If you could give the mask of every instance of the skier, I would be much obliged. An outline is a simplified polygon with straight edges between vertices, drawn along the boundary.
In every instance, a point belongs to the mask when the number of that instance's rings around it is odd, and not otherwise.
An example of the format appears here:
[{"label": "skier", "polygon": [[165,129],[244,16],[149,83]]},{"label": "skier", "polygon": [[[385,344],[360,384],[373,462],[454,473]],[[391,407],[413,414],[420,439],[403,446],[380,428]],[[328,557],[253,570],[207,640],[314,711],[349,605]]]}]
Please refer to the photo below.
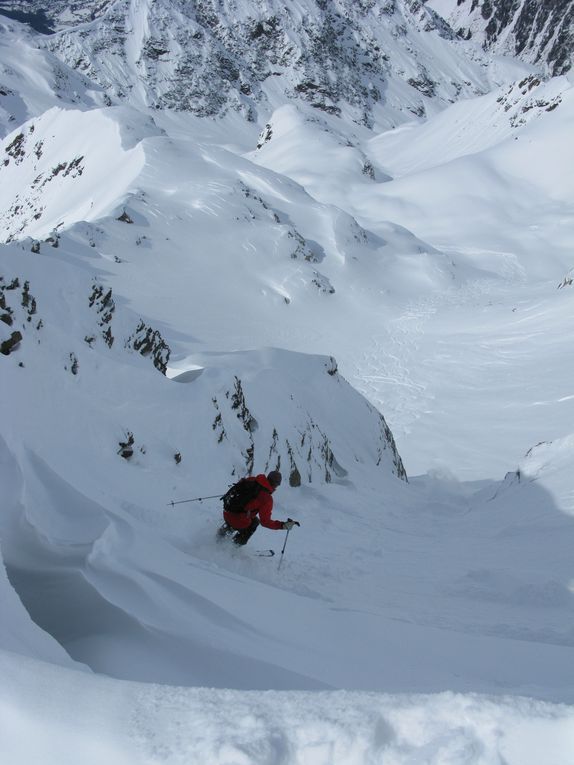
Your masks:
[{"label": "skier", "polygon": [[[267,475],[261,474],[244,479],[233,486],[228,495],[235,493],[234,502],[226,503],[224,497],[224,507],[230,507],[223,512],[224,523],[218,531],[218,538],[224,538],[233,534],[233,542],[238,545],[245,545],[249,540],[260,524],[265,527],[273,530],[290,529],[301,524],[289,518],[285,521],[278,521],[271,518],[273,503],[272,493],[281,484],[282,478],[280,471],[274,470]],[[245,496],[250,497],[243,505],[243,500]]]}]

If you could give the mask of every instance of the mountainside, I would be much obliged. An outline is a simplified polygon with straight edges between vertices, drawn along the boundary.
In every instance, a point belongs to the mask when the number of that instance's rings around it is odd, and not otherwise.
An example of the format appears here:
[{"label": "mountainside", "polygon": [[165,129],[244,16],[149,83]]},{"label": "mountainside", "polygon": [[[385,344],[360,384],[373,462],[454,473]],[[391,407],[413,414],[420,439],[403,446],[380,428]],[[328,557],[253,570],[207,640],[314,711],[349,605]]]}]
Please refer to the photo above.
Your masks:
[{"label": "mountainside", "polygon": [[459,37],[481,43],[485,49],[508,55],[514,55],[526,62],[530,62],[543,67],[546,72],[554,76],[563,74],[571,70],[574,51],[574,2],[570,0],[427,0],[427,4],[445,18]]},{"label": "mountainside", "polygon": [[[425,113],[462,96],[485,92],[499,76],[477,49],[455,39],[451,30],[436,14],[416,0],[388,0],[382,3],[342,0],[286,5],[275,0],[258,4],[211,0],[144,2],[116,0],[112,3],[73,4],[64,26],[55,34],[38,38],[38,44],[56,54],[64,63],[98,83],[112,101],[125,100],[136,106],[187,111],[200,116],[213,116],[236,110],[246,119],[263,125],[267,115],[287,99],[309,106],[312,112],[347,116],[360,126],[388,126]],[[52,15],[55,24],[64,14],[58,4],[48,7],[38,0],[28,5]],[[78,5],[94,19],[78,24]],[[442,62],[437,68],[437,52]]]},{"label": "mountainside", "polygon": [[[483,48],[482,26],[466,41],[438,13],[451,18],[455,3],[411,0],[119,0],[84,2],[0,0],[0,478],[3,500],[0,516],[0,748],[9,765],[78,763],[90,765],[277,765],[379,763],[446,765],[565,765],[571,758],[574,691],[574,491],[573,393],[574,205],[574,81],[569,73],[549,77],[549,50],[535,22],[521,59],[496,52],[505,34]],[[273,520],[298,520],[293,528],[259,526],[245,548],[219,536],[221,497],[238,477],[280,469],[284,479],[273,495]]]},{"label": "mountainside", "polygon": [[0,136],[3,137],[32,116],[37,116],[57,104],[62,107],[75,108],[91,108],[104,103],[105,96],[100,87],[58,59],[54,54],[40,48],[37,43],[37,36],[24,25],[11,22],[0,14]]}]

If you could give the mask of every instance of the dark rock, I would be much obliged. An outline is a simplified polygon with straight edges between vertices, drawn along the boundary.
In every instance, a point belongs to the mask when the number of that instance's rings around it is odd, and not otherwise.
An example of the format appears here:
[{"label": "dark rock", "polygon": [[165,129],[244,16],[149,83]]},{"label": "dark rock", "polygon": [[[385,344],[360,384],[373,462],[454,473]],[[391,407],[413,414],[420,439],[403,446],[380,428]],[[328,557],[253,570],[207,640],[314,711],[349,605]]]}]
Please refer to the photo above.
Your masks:
[{"label": "dark rock", "polygon": [[4,355],[10,355],[11,352],[16,349],[19,344],[22,340],[22,334],[18,331],[14,331],[11,335],[11,337],[0,344],[0,353]]},{"label": "dark rock", "polygon": [[299,471],[296,466],[289,474],[289,485],[292,487],[301,487],[301,476]]},{"label": "dark rock", "polygon": [[127,437],[125,441],[119,441],[119,448],[117,453],[125,459],[130,459],[133,455],[133,447],[135,440],[132,432],[128,432],[126,435]]},{"label": "dark rock", "polygon": [[171,352],[170,348],[163,338],[160,332],[146,325],[141,319],[135,332],[126,342],[126,347],[133,349],[145,357],[151,356],[155,368],[165,376]]},{"label": "dark rock", "polygon": [[238,419],[240,419],[246,431],[252,433],[258,429],[258,425],[257,421],[247,406],[241,382],[239,378],[235,375],[235,385],[234,392],[231,398],[232,405],[232,409],[236,411]]}]

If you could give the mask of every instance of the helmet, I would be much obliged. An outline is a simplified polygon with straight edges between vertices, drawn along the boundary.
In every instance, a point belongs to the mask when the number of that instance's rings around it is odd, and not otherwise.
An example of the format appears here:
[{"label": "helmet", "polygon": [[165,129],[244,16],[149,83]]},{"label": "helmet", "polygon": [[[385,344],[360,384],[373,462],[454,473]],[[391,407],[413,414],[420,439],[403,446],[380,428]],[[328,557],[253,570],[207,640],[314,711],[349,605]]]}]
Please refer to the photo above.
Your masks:
[{"label": "helmet", "polygon": [[274,488],[280,485],[282,481],[282,477],[280,471],[274,470],[267,475],[267,479],[270,485]]}]

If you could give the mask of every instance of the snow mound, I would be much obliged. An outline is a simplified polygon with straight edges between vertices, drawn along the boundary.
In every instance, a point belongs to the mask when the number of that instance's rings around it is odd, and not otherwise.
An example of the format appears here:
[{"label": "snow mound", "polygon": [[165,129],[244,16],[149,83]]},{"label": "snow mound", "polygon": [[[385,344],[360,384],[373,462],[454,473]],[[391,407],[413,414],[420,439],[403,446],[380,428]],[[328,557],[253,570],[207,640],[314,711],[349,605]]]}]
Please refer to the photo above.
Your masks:
[{"label": "snow mound", "polygon": [[375,179],[375,173],[367,158],[358,147],[353,145],[343,131],[338,135],[335,128],[324,119],[307,117],[294,105],[289,104],[281,107],[274,112],[259,139],[257,151],[251,154],[251,158],[266,166],[273,168],[276,172],[290,176],[303,186],[308,188],[314,176],[321,176],[326,184],[332,184],[335,179],[338,183],[361,182],[367,184]]},{"label": "snow mound", "polygon": [[292,486],[307,483],[359,478],[363,467],[379,467],[402,478],[407,477],[389,429],[382,416],[351,388],[338,372],[336,361],[331,357],[312,357],[290,352],[270,349],[228,355],[196,354],[192,357],[193,363],[208,367],[194,385],[207,389],[215,411],[213,427],[220,442],[230,440],[236,444],[235,449],[244,455],[245,465],[236,467],[234,473],[252,472],[257,464],[264,464],[264,471],[274,468],[285,470]]}]

